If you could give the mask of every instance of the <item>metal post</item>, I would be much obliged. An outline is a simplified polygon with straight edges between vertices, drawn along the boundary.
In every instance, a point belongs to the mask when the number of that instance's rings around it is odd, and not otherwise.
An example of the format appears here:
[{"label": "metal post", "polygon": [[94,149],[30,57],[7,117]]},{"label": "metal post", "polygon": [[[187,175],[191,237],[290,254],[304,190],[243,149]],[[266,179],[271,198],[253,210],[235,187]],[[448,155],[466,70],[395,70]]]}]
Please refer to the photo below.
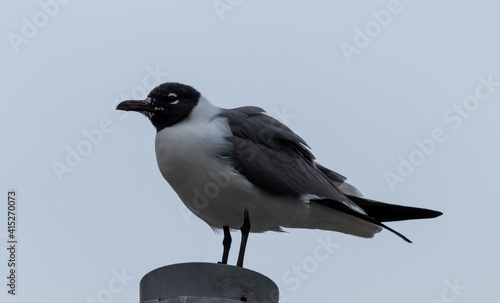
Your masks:
[{"label": "metal post", "polygon": [[145,275],[140,282],[140,303],[239,303],[243,302],[256,303],[278,303],[279,297],[279,292],[275,283],[264,275],[244,268],[221,264],[209,263],[181,263],[158,268]]}]

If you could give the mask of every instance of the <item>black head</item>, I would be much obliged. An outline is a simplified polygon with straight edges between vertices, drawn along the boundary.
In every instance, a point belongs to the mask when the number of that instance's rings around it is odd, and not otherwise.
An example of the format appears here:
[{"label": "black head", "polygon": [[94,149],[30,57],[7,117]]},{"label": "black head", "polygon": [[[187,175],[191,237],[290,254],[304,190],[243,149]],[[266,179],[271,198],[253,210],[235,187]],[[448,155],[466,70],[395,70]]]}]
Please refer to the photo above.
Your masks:
[{"label": "black head", "polygon": [[117,106],[116,110],[133,111],[137,111],[147,116],[158,131],[175,124],[181,121],[189,115],[194,107],[196,106],[201,95],[197,90],[190,86],[178,83],[168,82],[158,86],[152,90],[146,99],[138,101],[132,100],[123,101]]}]

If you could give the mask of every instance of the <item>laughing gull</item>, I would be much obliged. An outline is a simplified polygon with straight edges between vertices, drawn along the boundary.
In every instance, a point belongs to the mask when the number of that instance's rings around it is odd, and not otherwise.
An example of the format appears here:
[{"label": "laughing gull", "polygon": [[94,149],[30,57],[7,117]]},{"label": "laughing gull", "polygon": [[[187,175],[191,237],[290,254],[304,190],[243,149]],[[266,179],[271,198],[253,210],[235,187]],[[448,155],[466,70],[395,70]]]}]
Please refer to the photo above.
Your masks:
[{"label": "laughing gull", "polygon": [[230,230],[241,229],[242,237],[237,266],[243,266],[243,259],[249,232],[282,231],[282,228],[298,228],[330,230],[365,238],[371,238],[383,228],[387,229],[411,244],[411,240],[381,222],[438,217],[442,212],[425,209],[388,204],[364,198],[356,188],[346,182],[345,177],[317,163],[306,142],[283,124],[266,114],[261,108],[249,106],[230,109],[219,108],[211,103],[193,87],[178,83],[164,83],[153,89],[145,100],[133,100],[123,101],[117,106],[118,110],[141,112],[148,118],[156,129],[155,147],[157,162],[161,173],[178,195],[186,207],[215,230],[224,230],[222,263],[227,264],[231,240]]}]

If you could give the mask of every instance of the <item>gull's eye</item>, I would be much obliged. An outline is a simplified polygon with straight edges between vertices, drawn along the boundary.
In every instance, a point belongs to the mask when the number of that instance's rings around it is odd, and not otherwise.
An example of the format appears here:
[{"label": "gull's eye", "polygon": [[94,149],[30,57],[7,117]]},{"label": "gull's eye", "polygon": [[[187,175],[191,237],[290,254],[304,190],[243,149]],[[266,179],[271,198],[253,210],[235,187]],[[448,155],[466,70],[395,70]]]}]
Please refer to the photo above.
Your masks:
[{"label": "gull's eye", "polygon": [[176,104],[180,101],[179,100],[178,96],[174,93],[169,93],[167,97],[168,102],[171,104]]}]

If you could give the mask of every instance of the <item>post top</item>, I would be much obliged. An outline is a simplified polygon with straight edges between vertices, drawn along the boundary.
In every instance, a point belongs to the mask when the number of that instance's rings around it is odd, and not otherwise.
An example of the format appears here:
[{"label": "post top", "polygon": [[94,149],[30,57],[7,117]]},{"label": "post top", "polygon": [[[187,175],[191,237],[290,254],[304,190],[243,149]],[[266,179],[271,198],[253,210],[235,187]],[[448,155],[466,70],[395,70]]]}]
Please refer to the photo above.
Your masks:
[{"label": "post top", "polygon": [[140,302],[144,303],[155,302],[178,302],[179,297],[184,297],[182,302],[249,302],[256,303],[260,302],[271,303],[277,303],[279,298],[279,292],[275,283],[267,277],[257,272],[244,268],[224,264],[208,263],[179,263],[158,268],[150,272],[143,277],[140,282]]}]

